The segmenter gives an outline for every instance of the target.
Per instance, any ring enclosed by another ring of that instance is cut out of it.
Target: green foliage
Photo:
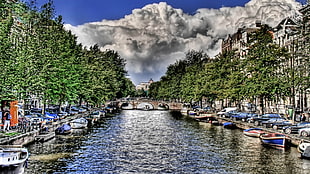
[[[88,50],[77,44],[77,38],[71,32],[64,29],[61,16],[56,17],[52,1],[45,4],[40,8],[36,7],[34,2],[28,5],[20,2],[1,1],[0,6],[5,8],[0,8],[1,16],[0,43],[0,53],[1,57],[0,62],[1,69],[0,87],[1,97],[25,99],[32,95],[38,96],[48,103],[59,104],[66,102],[71,102],[83,101],[95,104],[99,104],[107,100],[132,94],[133,90],[132,82],[126,78],[125,61],[115,52],[110,50],[102,52],[96,44]]]
[[[273,44],[270,29],[264,25],[261,29],[250,34],[250,38],[248,43],[249,51],[245,58],[241,59],[234,51],[224,52],[215,58],[209,58],[204,52],[190,51],[186,54],[185,60],[178,61],[174,64],[169,66],[166,73],[159,82],[153,83],[150,88],[151,96],[166,99],[180,99],[187,102],[198,101],[204,98],[211,104],[216,100],[223,100],[227,99],[231,102],[235,102],[240,103],[241,100],[246,99],[261,98],[271,100],[277,97],[284,97],[290,95],[290,84],[284,82],[288,81],[285,75],[286,70],[284,67],[288,60],[289,56],[286,49],[280,48]]]
[[[261,29],[251,34],[251,40],[250,44],[251,48],[248,54],[242,64],[242,69],[246,74],[247,78],[245,78],[244,95],[250,97],[258,96],[258,97],[267,99],[271,100],[276,96],[280,96],[288,92],[286,84],[284,82],[286,77],[280,72],[284,70],[279,68],[283,63],[285,63],[288,57],[287,51],[278,47],[272,43],[272,37],[269,31],[271,30],[265,26]]]

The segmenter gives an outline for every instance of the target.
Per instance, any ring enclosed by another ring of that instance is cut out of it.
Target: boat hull
[[[227,123],[223,123],[223,127],[227,129],[236,129],[237,127],[234,123],[230,122],[225,122]]]
[[[19,147],[13,145],[10,145],[6,146],[0,146],[0,173],[6,171],[15,171],[17,170],[20,171],[25,169],[23,168],[27,166],[27,162],[29,155],[28,150],[25,148],[19,146]]]
[[[58,135],[67,135],[71,133],[71,126],[67,124],[62,125],[61,127],[59,127],[55,130],[55,134]]]
[[[88,123],[88,121],[85,125],[85,123],[81,123],[73,122],[75,123],[70,123],[73,130],[74,129],[82,129],[87,127]]]
[[[188,111],[188,115],[191,116],[196,116],[197,114],[197,112],[195,111]]]
[[[252,137],[256,137],[259,138],[260,136],[261,135],[265,133],[261,128],[249,128],[251,129],[246,129],[243,131],[244,135]]]
[[[88,120],[84,118],[78,118],[80,119],[76,119],[70,122],[70,125],[72,129],[81,129],[86,128],[88,124]]]
[[[260,136],[261,141],[263,144],[271,146],[284,148],[287,147],[287,140],[288,140],[286,136],[283,134],[273,133],[269,133],[271,134],[264,134]]]

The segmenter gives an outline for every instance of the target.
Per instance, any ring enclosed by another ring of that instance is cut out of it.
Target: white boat
[[[181,112],[182,115],[187,116],[188,114],[188,108],[182,108],[180,112]]]
[[[82,117],[83,118],[78,118],[71,121],[70,124],[71,128],[74,129],[81,129],[87,127],[88,123],[88,120],[87,119]]]
[[[27,164],[27,160],[29,156],[28,150],[19,145],[3,145],[1,146],[0,147],[0,172],[4,168],[10,168],[25,167]]]
[[[298,146],[298,148],[297,148],[300,153],[302,158],[310,158],[310,143],[308,142],[301,141]]]
[[[100,113],[100,117],[103,118],[106,116],[106,112],[104,110],[100,110],[99,113]]]
[[[100,119],[100,115],[101,115],[99,111],[95,111],[90,114],[90,116],[95,120],[93,121],[98,121]]]
[[[259,139],[260,135],[261,135],[265,133],[263,130],[264,129],[258,128],[251,128],[243,130],[244,135],[246,135],[252,137],[258,137]]]

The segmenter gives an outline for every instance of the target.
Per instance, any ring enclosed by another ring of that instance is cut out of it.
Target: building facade
[[[275,103],[271,104],[275,109],[280,110],[274,107],[280,107],[284,110],[289,107],[295,108],[295,112],[296,111],[302,112],[310,108],[310,101],[309,74],[310,70],[309,65],[309,23],[310,19],[309,14],[309,8],[310,10],[309,3],[299,10],[302,15],[290,17],[284,19],[275,27],[271,30],[273,38],[273,42],[279,46],[287,49],[291,56],[284,66],[285,66],[291,69],[293,82],[292,83],[292,96],[287,99],[280,101],[280,103]],[[258,30],[261,26],[258,21],[255,28],[243,28],[239,29],[236,33],[227,37],[222,43],[222,52],[229,51],[234,51],[236,56],[237,56],[241,59],[248,54],[249,47],[248,49],[249,34]]]
[[[154,81],[151,79],[147,82],[142,82],[136,86],[136,90],[138,91],[139,90],[148,91],[150,86]]]

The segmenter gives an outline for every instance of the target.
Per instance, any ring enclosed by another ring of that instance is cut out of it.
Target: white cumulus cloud
[[[126,67],[133,82],[137,84],[142,81],[146,81],[152,78],[157,81],[165,72],[168,65],[173,63],[177,60],[184,58],[187,51],[192,50],[202,50],[212,57],[216,55],[220,52],[222,39],[226,38],[228,34],[236,32],[238,28],[245,27],[252,27],[255,23],[258,20],[273,27],[279,23],[285,17],[294,15],[301,6],[296,0],[252,0],[243,7],[225,7],[218,9],[198,9],[195,15],[186,14],[180,9],[176,9],[164,2],[147,5],[141,9],[134,9],[130,15],[118,20],[104,20],[97,22],[87,23],[77,26],[66,24],[65,27],[73,32],[78,37],[78,41],[87,47],[98,44],[102,50],[111,49],[117,51],[126,61]]]

